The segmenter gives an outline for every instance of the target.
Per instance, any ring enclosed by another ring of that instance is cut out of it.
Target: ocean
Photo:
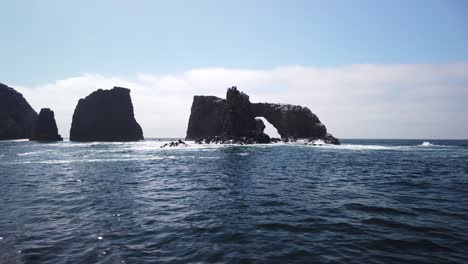
[[[343,140],[340,146],[313,146],[296,143],[282,143],[267,145],[202,145],[192,144],[188,147],[160,148],[167,140],[149,139],[141,142],[123,143],[81,143],[71,142],[43,143],[24,141],[0,141],[0,263],[214,263],[468,263],[468,140]]]

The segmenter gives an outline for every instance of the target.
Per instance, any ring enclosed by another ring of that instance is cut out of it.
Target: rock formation
[[[183,146],[181,147],[186,147],[189,145],[185,143],[185,142],[180,139],[177,141],[173,141],[165,144],[160,147],[160,148],[173,147],[178,147]]]
[[[79,100],[74,112],[72,122],[70,133],[70,141],[137,141],[143,139],[143,133],[141,128],[135,119],[133,107],[130,95],[130,89],[119,87],[115,87],[110,90],[104,90],[100,89],[92,93],[85,98]]]
[[[194,96],[194,98],[191,109],[191,113],[188,125],[187,136],[187,140],[199,140],[207,138],[211,138],[222,134],[224,115],[225,104],[225,100],[214,96]]]
[[[228,88],[226,100],[212,96],[195,96],[189,121],[189,125],[186,139],[209,143],[267,143],[271,142],[269,136],[263,133],[265,127],[262,121],[255,117],[263,117],[277,129],[283,141],[293,141],[299,139],[315,140],[320,139],[330,144],[340,144],[339,140],[328,133],[326,127],[320,122],[319,118],[306,107],[293,105],[262,103],[251,103],[248,96],[242,92],[238,91],[236,87]]]
[[[262,116],[275,127],[280,135],[283,139],[317,138],[323,138],[327,135],[326,127],[320,122],[319,118],[306,107],[299,106],[295,105],[262,103],[257,103],[252,105],[256,116]]]
[[[47,108],[42,108],[37,119],[35,127],[34,132],[30,140],[41,141],[62,141],[63,139],[58,133],[58,131],[54,115],[54,113],[51,109]]]
[[[226,101],[224,115],[222,136],[229,140],[240,141],[255,141],[252,143],[270,143],[270,137],[264,133],[265,126],[262,120],[254,118],[256,117],[253,111],[249,96],[237,90],[236,86],[228,89],[226,97]]]
[[[247,94],[238,91],[236,87],[232,87],[227,90],[226,100],[212,96],[195,96],[192,106],[186,140],[194,140],[198,142],[203,141],[207,143],[269,143],[271,138],[263,132],[265,126],[262,120],[256,119],[252,109],[252,105]]]
[[[29,138],[33,132],[35,123],[37,119],[37,114],[25,99],[22,94],[4,84],[0,83],[0,140],[19,139]]]

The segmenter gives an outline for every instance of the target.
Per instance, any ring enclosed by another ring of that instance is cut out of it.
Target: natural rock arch
[[[271,139],[281,139],[281,137],[279,133],[277,128],[270,123],[265,117],[261,116],[257,116],[254,118],[259,119],[264,123],[265,127],[264,133],[268,135]]]
[[[250,103],[248,95],[238,91],[236,87],[228,88],[226,100],[212,96],[195,96],[192,105],[186,139],[200,141],[225,143],[234,141],[244,143],[266,143],[270,142],[269,136],[263,133],[265,126],[262,120],[254,118],[257,117],[263,117],[276,128],[282,139],[286,141],[300,139],[322,139],[333,144],[339,144],[338,140],[328,133],[326,127],[320,122],[319,118],[306,107],[294,105],[262,103]]]
[[[255,103],[251,106],[256,116],[262,116],[275,127],[280,135],[283,139],[291,138],[295,139],[300,138],[322,138],[327,134],[326,127],[320,122],[319,118],[306,107],[284,104]]]

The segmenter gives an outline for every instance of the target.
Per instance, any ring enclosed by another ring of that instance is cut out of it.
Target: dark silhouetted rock
[[[323,139],[325,143],[330,144],[339,145],[341,144],[339,140],[340,139],[335,138],[335,137],[328,133],[327,133],[325,137]]]
[[[189,145],[187,144],[183,141],[179,139],[178,141],[174,141],[169,143],[167,143],[161,146],[160,148],[173,147],[179,147],[181,146],[186,147]]]
[[[31,138],[38,115],[37,114],[25,99],[22,94],[7,86],[1,83],[0,84],[0,140],[19,139]]]
[[[195,96],[192,104],[190,117],[187,132],[186,140],[200,140],[211,137],[218,136],[222,134],[223,124],[225,105],[225,100],[214,96]]]
[[[143,139],[143,133],[141,128],[135,119],[133,107],[130,95],[130,89],[119,87],[115,87],[110,90],[104,90],[100,89],[92,93],[85,98],[79,100],[74,113],[70,133],[70,140],[75,141],[137,141]]]
[[[255,103],[252,107],[256,116],[262,116],[275,127],[280,135],[282,139],[296,139],[311,138],[316,139],[325,137],[327,133],[326,127],[320,122],[319,118],[306,107],[299,106],[295,105],[262,103]]]
[[[275,143],[282,142],[281,138],[271,138],[271,143]]]
[[[223,130],[222,136],[229,140],[242,141],[252,141],[255,143],[270,143],[270,137],[264,133],[265,126],[262,120],[254,118],[256,117],[252,109],[252,105],[249,99],[249,96],[237,90],[236,86],[228,89],[226,97],[226,105],[224,113]]]
[[[293,105],[262,103],[250,103],[249,96],[239,91],[235,86],[227,90],[226,100],[210,96],[195,96],[192,108],[187,135],[187,140],[194,140],[198,143],[217,143],[224,144],[228,143],[245,144],[278,142],[276,139],[272,141],[264,132],[265,126],[262,121],[255,117],[263,117],[275,127],[280,135],[282,140],[286,142],[301,139],[305,139],[310,141],[320,139],[329,144],[339,144],[339,140],[328,134],[325,126],[320,122],[319,118],[306,107]]]
[[[58,133],[58,131],[54,115],[54,113],[51,109],[47,108],[42,108],[37,119],[33,135],[29,140],[40,141],[62,141],[63,139]]]

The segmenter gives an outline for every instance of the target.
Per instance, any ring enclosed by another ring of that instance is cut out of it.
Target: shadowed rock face
[[[276,128],[281,137],[285,139],[288,138],[296,139],[303,138],[324,138],[327,133],[326,127],[320,122],[319,118],[306,107],[294,105],[273,104],[267,103],[256,103],[251,106],[256,116],[262,116]]]
[[[22,139],[31,137],[34,129],[34,126],[38,116],[37,114],[25,99],[22,94],[7,86],[1,83],[0,84],[0,140],[17,139]]]
[[[51,109],[47,108],[42,108],[37,119],[35,129],[33,135],[29,140],[40,141],[62,141],[63,139],[58,133],[58,131],[54,115],[54,113]]]
[[[255,119],[248,96],[238,90],[235,86],[227,90],[226,100],[213,96],[195,96],[192,105],[186,139],[191,140],[199,141],[203,140],[208,143],[270,143],[270,137],[262,132],[265,127],[263,123],[260,119]]]
[[[278,131],[284,141],[300,139],[321,139],[328,143],[335,144],[339,144],[339,140],[327,133],[326,127],[322,124],[317,116],[311,112],[308,108],[294,105],[290,105],[263,103],[251,103],[248,96],[242,92],[238,91],[236,87],[228,88],[226,100],[211,96],[195,96],[189,122],[189,128],[187,132],[186,140],[203,140],[208,143],[212,142],[219,143],[226,143],[230,142],[243,143],[269,143],[271,140],[268,135],[263,133],[265,126],[261,120],[255,117],[263,117],[269,121]]]
[[[75,141],[137,141],[143,139],[143,133],[141,128],[135,119],[133,107],[130,95],[130,90],[126,88],[115,87],[110,90],[104,90],[100,89],[92,93],[85,98],[79,100],[74,113],[70,133],[70,140]]]
[[[187,140],[198,140],[221,135],[223,130],[223,125],[225,104],[225,100],[214,96],[194,96],[187,132]]]
[[[223,131],[222,136],[228,139],[241,140],[241,141],[248,140],[252,140],[257,143],[270,143],[270,137],[264,133],[265,126],[262,120],[256,118],[248,95],[238,91],[236,87],[233,87],[228,89],[226,97],[223,126]]]

